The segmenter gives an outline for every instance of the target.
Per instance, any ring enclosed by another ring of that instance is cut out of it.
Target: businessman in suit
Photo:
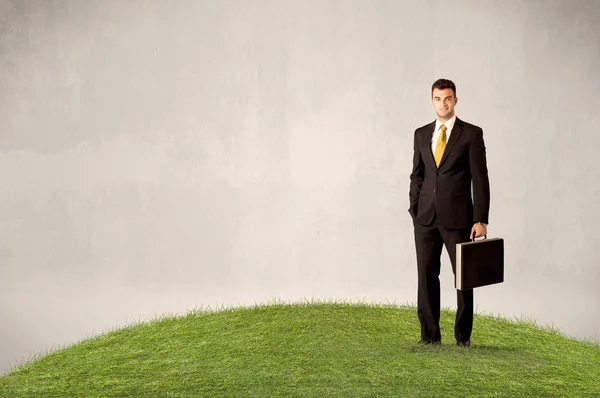
[[[432,102],[437,116],[435,121],[417,129],[414,136],[414,153],[409,195],[410,203],[409,212],[413,219],[418,271],[418,299],[417,310],[421,328],[421,344],[441,344],[441,336],[439,324],[440,314],[440,283],[439,279],[442,249],[445,245],[451,261],[453,273],[456,273],[456,244],[486,235],[490,200],[490,191],[486,160],[486,151],[481,128],[463,121],[456,117],[454,109],[458,101],[455,84],[451,80],[439,79],[432,86]],[[457,346],[470,346],[473,321],[473,290],[457,290],[457,311],[454,331]]]

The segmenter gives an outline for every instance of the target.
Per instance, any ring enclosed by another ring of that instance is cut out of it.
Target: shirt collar
[[[442,124],[446,125],[447,131],[451,131],[455,123],[456,119],[456,113],[454,116],[445,123],[440,122],[439,119],[436,118],[436,123],[434,132],[437,132]]]

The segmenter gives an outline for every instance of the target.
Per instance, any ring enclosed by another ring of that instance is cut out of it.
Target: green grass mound
[[[47,355],[31,363],[17,367],[0,380],[0,397],[325,397],[445,397],[486,396],[529,397],[600,396],[600,346],[596,343],[577,341],[526,322],[513,322],[492,317],[476,316],[471,348],[455,347],[453,335],[453,312],[443,310],[441,323],[443,344],[439,346],[420,346],[418,321],[415,308],[362,304],[281,304],[231,309],[215,312],[194,312],[182,317],[171,317],[110,332]]]

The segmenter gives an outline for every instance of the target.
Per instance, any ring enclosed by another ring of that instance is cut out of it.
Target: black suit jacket
[[[422,225],[430,225],[437,213],[437,223],[445,228],[471,228],[474,222],[488,222],[490,199],[490,191],[486,160],[486,151],[481,128],[463,121],[457,117],[438,169],[431,148],[431,140],[435,127],[435,121],[416,130],[414,137],[414,149],[413,168],[410,177],[410,190],[409,194],[410,204],[409,212],[415,221]]]

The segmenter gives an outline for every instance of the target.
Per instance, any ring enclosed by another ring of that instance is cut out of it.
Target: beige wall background
[[[434,120],[429,98],[431,82],[441,77],[453,79],[458,87],[458,116],[484,128],[492,192],[489,234],[506,238],[506,283],[475,291],[478,312],[530,318],[581,339],[600,336],[599,262],[600,232],[600,169],[597,165],[600,117],[600,2],[596,0],[483,1],[309,0],[196,1],[124,0],[0,0],[0,372],[40,351],[65,345],[112,328],[166,313],[182,313],[197,306],[246,305],[277,299],[364,300],[370,302],[416,302],[416,266],[411,221],[407,211],[414,128]],[[442,276],[443,306],[455,306],[451,269],[445,256]]]

